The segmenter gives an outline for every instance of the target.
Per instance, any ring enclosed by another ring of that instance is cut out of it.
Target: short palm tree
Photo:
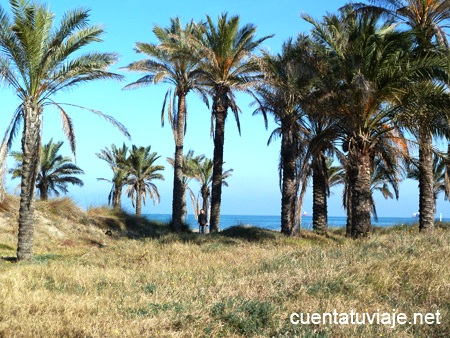
[[[23,121],[22,148],[23,159],[20,200],[17,256],[18,260],[26,260],[32,258],[34,230],[34,205],[35,185],[39,169],[42,120],[43,109],[48,105],[53,105],[60,111],[65,131],[69,138],[71,149],[75,150],[72,121],[61,104],[56,103],[52,98],[56,93],[90,81],[101,79],[121,79],[122,77],[107,70],[109,66],[117,60],[117,55],[110,53],[91,52],[84,54],[78,54],[81,48],[94,42],[100,41],[104,30],[99,26],[89,24],[89,9],[78,9],[65,13],[58,27],[54,24],[55,16],[46,5],[22,0],[9,0],[13,16],[10,17],[4,7],[0,5],[0,77],[3,82],[13,88],[21,103],[16,110],[8,131],[14,136],[19,124]],[[114,123],[124,131],[123,127],[112,118],[97,111],[93,111]],[[6,137],[7,145],[11,144]]]
[[[184,222],[184,218],[187,214],[186,195],[186,191],[192,192],[189,189],[189,182],[193,177],[192,166],[191,164],[198,161],[205,156],[201,155],[194,157],[194,150],[189,150],[183,157],[182,166],[183,170],[182,187],[183,191],[182,196],[183,196],[182,201],[182,208],[183,216],[182,221]],[[175,165],[175,159],[168,157],[166,159],[173,168]]]
[[[208,15],[203,32],[199,37],[198,51],[200,52],[202,60],[199,66],[202,76],[202,80],[213,100],[212,111],[212,120],[214,124],[214,130],[213,135],[214,139],[213,176],[212,188],[210,228],[211,232],[217,231],[219,227],[222,190],[223,166],[224,161],[223,154],[225,135],[225,122],[230,108],[236,119],[240,132],[240,127],[238,115],[240,109],[236,103],[234,93],[238,91],[245,92],[250,90],[260,78],[258,65],[252,57],[252,53],[262,42],[271,36],[267,36],[259,39],[255,39],[256,27],[250,23],[241,27],[239,15],[228,18],[226,13],[219,16],[216,24]]]
[[[200,194],[202,198],[202,208],[208,217],[209,211],[211,191],[211,187],[213,180],[213,161],[210,159],[202,155],[193,158],[189,165],[190,168],[189,173],[200,185]],[[232,175],[233,169],[228,169],[223,172],[222,180],[222,184],[227,187],[229,185],[225,180]],[[192,203],[195,205],[198,203]]]
[[[373,197],[373,193],[376,191],[380,192],[385,199],[393,199],[394,197],[398,200],[399,192],[400,174],[403,170],[396,164],[392,167],[386,164],[381,158],[377,158],[374,162],[372,171],[371,182],[371,200],[372,214],[375,220],[378,221],[378,217],[375,200]],[[395,163],[396,161],[394,158],[393,160]]]
[[[308,132],[305,136],[306,138],[307,150],[302,170],[302,176],[308,177],[308,174],[312,176],[313,202],[313,208],[312,221],[314,231],[319,233],[326,234],[328,225],[328,219],[327,200],[330,194],[330,188],[331,184],[329,174],[336,172],[337,168],[332,166],[332,159],[328,156],[332,156],[335,152],[335,142],[338,136],[339,129],[338,126],[338,119],[334,118],[328,114],[326,108],[321,107],[319,101],[313,100],[314,104],[314,108],[310,107],[307,111],[307,116],[306,125]],[[310,170],[306,167],[309,166]]]
[[[110,192],[108,196],[108,204],[113,206],[113,208],[117,209],[121,209],[121,200],[122,190],[126,183],[128,178],[129,174],[125,167],[126,162],[128,154],[128,148],[124,142],[122,146],[123,147],[119,148],[112,144],[110,149],[106,147],[99,152],[101,153],[96,153],[97,157],[107,162],[113,172],[113,177],[111,180],[103,178],[98,178],[98,180],[106,181],[112,183],[112,187]]]
[[[142,202],[145,204],[147,196],[155,202],[159,203],[160,197],[158,190],[154,182],[156,180],[164,180],[164,178],[160,171],[164,170],[164,166],[153,164],[161,157],[155,152],[151,152],[151,146],[143,147],[138,147],[133,145],[129,152],[129,155],[126,161],[125,167],[129,174],[127,181],[128,186],[126,190],[128,197],[132,200],[132,204],[136,209],[136,216],[142,216]]]
[[[185,191],[183,187],[183,155],[184,137],[187,125],[186,123],[187,115],[186,97],[190,91],[195,91],[207,102],[205,91],[198,81],[199,74],[197,70],[199,60],[190,53],[189,38],[198,27],[192,21],[183,28],[179,18],[171,19],[171,25],[167,28],[156,26],[152,29],[160,44],[142,43],[136,43],[136,52],[145,54],[149,59],[134,62],[127,66],[128,70],[146,73],[145,76],[126,86],[125,89],[141,87],[145,85],[156,84],[162,82],[170,85],[164,98],[161,118],[163,125],[166,106],[168,116],[172,129],[175,141],[174,174],[172,213],[172,226],[175,231],[181,231],[181,225],[184,221],[183,206],[185,199]]]
[[[62,141],[54,143],[52,139],[48,143],[41,147],[40,166],[38,176],[37,174],[36,187],[40,196],[40,200],[47,201],[50,193],[52,193],[59,197],[61,191],[65,195],[68,191],[67,186],[70,184],[79,186],[83,186],[83,181],[74,175],[84,174],[84,171],[73,163],[71,157],[63,156],[58,153],[63,143]],[[12,152],[11,155],[16,161],[16,166],[10,170],[13,179],[22,176],[22,170],[23,156],[21,152]]]

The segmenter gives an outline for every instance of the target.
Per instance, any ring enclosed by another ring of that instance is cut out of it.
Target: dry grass
[[[450,269],[447,261],[450,256],[450,231],[444,227],[429,234],[420,235],[415,231],[399,230],[377,233],[368,241],[352,241],[334,233],[327,239],[307,232],[306,238],[288,239],[272,232],[250,229],[231,229],[219,235],[169,234],[166,226],[137,220],[132,217],[104,209],[91,210],[86,214],[70,213],[78,216],[81,223],[58,217],[59,211],[46,207],[38,211],[39,223],[36,230],[35,257],[31,262],[17,263],[0,260],[0,337],[382,337],[448,337],[450,333]],[[441,312],[441,325],[407,325],[391,328],[385,325],[293,325],[288,321],[291,312],[326,312],[335,309],[339,312],[392,312],[393,308],[410,316],[414,312]],[[0,229],[0,257],[14,257],[16,240],[13,227],[2,225]],[[105,229],[111,225],[112,236],[105,235]],[[256,235],[259,241],[251,240]]]

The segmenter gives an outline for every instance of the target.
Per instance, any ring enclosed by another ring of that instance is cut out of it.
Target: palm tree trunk
[[[136,202],[136,216],[140,217],[142,214],[142,191],[139,185],[138,191],[137,189]]]
[[[6,193],[5,184],[5,178],[7,170],[6,161],[8,150],[7,144],[5,143],[0,146],[0,202],[3,202]]]
[[[295,180],[296,176],[296,153],[292,144],[288,141],[289,137],[286,133],[282,133],[281,150],[282,172],[282,187],[281,210],[281,233],[291,237],[295,225],[296,197],[296,184]]]
[[[40,133],[41,125],[40,115],[38,110],[31,107],[25,107],[24,116],[24,126],[22,138],[22,146],[23,160],[21,184],[18,233],[17,260],[30,260],[33,254],[34,226],[35,196],[36,182],[39,169],[40,157],[40,149],[41,137]]]
[[[361,236],[368,237],[371,229],[371,195],[370,186],[371,174],[370,157],[367,151],[364,150],[364,145],[362,145],[360,149],[356,148],[351,161],[352,165],[351,172],[354,179],[352,189],[352,199],[351,203],[352,217],[352,234],[353,238],[357,238]],[[361,141],[362,144],[365,141]]]
[[[41,201],[48,201],[48,186],[45,184],[40,184],[38,187],[40,198]]]
[[[343,198],[346,198],[346,209],[347,213],[346,228],[346,237],[348,238],[352,236],[352,196],[353,184],[354,180],[352,176],[351,175],[351,169],[350,171],[348,167],[347,169],[349,173],[347,183],[346,193],[347,193],[345,197]]]
[[[306,193],[306,189],[307,187],[305,182],[301,182],[298,178],[296,181],[296,197],[298,194],[298,198],[297,203],[295,207],[295,213],[294,228],[292,234],[295,234],[301,236],[302,228],[302,214],[301,212],[303,204],[304,197]],[[300,185],[302,185],[301,187],[300,189]]]
[[[429,231],[433,229],[434,225],[435,203],[433,191],[434,185],[432,162],[432,137],[430,132],[421,129],[419,132],[419,231]]]
[[[450,199],[450,142],[448,145],[447,154],[446,163],[445,176],[444,174],[445,180],[445,196],[449,201]]]
[[[185,216],[187,215],[187,211],[186,194],[186,190],[187,184],[185,183],[183,183],[182,188],[182,198],[181,219],[181,223],[184,223],[185,221]]]
[[[173,198],[172,209],[172,229],[176,232],[180,232],[184,221],[183,198],[185,201],[185,190],[183,186],[183,153],[185,129],[186,98],[186,94],[178,94],[178,115],[176,121],[173,122],[176,123],[174,134],[175,142],[174,171]]]
[[[121,201],[122,187],[118,188],[119,187],[116,187],[113,192],[113,201],[112,199],[113,208],[119,210],[121,209]]]
[[[321,234],[327,234],[327,191],[325,169],[326,171],[325,162],[325,156],[321,152],[313,163],[313,214],[312,218],[313,224],[313,230]]]
[[[223,165],[224,137],[225,128],[226,110],[220,111],[216,110],[215,115],[214,152],[213,165],[212,190],[211,199],[211,206],[210,229],[211,232],[215,232],[219,231],[220,217],[221,197],[222,193]]]

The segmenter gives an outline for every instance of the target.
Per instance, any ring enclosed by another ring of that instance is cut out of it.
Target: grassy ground
[[[38,222],[35,239],[35,256],[31,262],[14,263],[16,240],[16,214],[7,207],[2,208],[0,227],[0,293],[0,337],[334,337],[450,337],[450,229],[444,225],[430,234],[418,234],[417,227],[375,231],[371,239],[362,241],[346,240],[339,231],[333,231],[327,239],[307,232],[304,238],[285,238],[274,232],[236,227],[220,234],[204,236],[186,233],[175,235],[168,233],[166,225],[142,221],[104,209],[93,209],[86,214],[80,211],[67,199],[38,204]],[[291,313],[331,312],[335,309],[340,313],[356,312],[372,314],[388,312],[405,313],[410,319],[414,313],[440,313],[440,324],[393,325],[293,325],[289,319]]]

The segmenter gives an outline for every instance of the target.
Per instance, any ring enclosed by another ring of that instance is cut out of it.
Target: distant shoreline
[[[248,225],[271,230],[280,230],[280,216],[274,215],[269,216],[265,215],[221,215],[220,224],[220,229],[224,229],[238,225]],[[386,227],[405,224],[408,225],[412,225],[418,223],[420,219],[410,216],[408,217],[378,217],[378,223],[372,218],[372,226]],[[328,227],[342,227],[346,225],[346,217],[342,216],[328,216]],[[171,218],[171,214],[144,214],[145,217],[151,220],[164,222],[168,222]],[[302,216],[302,228],[307,230],[312,228],[312,216]],[[192,214],[188,214],[186,218],[186,223],[193,229],[197,229],[197,224],[196,220]],[[442,222],[450,222],[450,218],[443,218]],[[439,217],[434,220],[439,221]]]

